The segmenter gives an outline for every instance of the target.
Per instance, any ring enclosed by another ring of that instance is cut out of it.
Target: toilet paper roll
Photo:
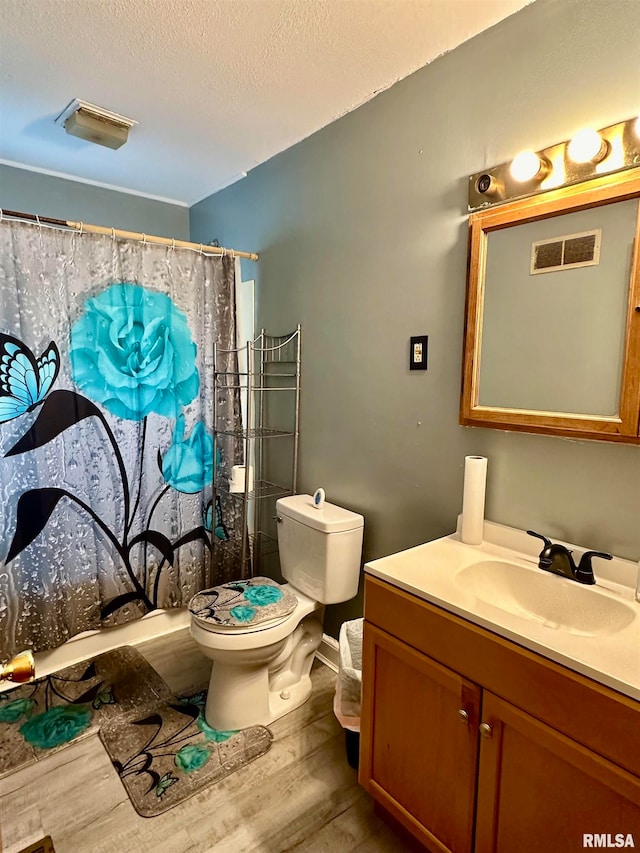
[[[253,466],[236,465],[232,467],[231,476],[229,482],[229,491],[232,493],[244,493],[247,477],[248,481],[247,491],[253,491]]]
[[[479,456],[466,456],[465,460],[462,515],[461,538],[464,543],[472,545],[480,545],[483,538],[483,530],[487,464],[487,458]]]

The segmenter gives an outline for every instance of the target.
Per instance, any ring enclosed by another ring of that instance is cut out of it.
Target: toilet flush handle
[[[273,520],[274,520],[278,523],[283,523],[283,519],[279,515],[275,515],[274,517],[273,515]]]

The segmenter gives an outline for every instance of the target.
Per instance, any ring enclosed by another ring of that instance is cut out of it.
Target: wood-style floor
[[[137,815],[97,735],[91,736],[0,780],[0,851],[14,853],[49,834],[58,853],[219,853],[283,853],[288,850],[303,853],[366,851],[373,853],[400,853],[411,848],[374,814],[372,799],[357,785],[357,774],[346,762],[344,733],[331,710],[336,674],[317,661],[313,670],[314,691],[308,703],[272,724],[274,740],[269,753],[158,817],[144,818]],[[185,630],[137,647],[176,693],[207,682],[210,667]]]

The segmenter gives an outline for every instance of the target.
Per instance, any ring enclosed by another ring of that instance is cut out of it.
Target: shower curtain
[[[54,648],[78,632],[127,622],[157,608],[182,607],[200,589],[242,577],[238,554],[243,520],[233,501],[212,500],[213,465],[226,474],[241,458],[241,445],[225,444],[233,458],[213,458],[212,411],[212,352],[214,339],[225,350],[235,347],[234,259],[192,251],[4,220],[0,230],[0,660],[26,647],[36,651]],[[218,401],[218,429],[240,430],[240,399],[229,395]],[[231,353],[223,370],[237,369]]]

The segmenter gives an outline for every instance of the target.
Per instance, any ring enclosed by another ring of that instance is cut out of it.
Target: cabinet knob
[[[491,725],[487,723],[480,723],[479,729],[481,736],[485,738],[492,738],[493,730]]]
[[[461,723],[465,725],[468,725],[469,720],[469,716],[467,711],[464,709],[460,709],[458,712],[458,718]]]

